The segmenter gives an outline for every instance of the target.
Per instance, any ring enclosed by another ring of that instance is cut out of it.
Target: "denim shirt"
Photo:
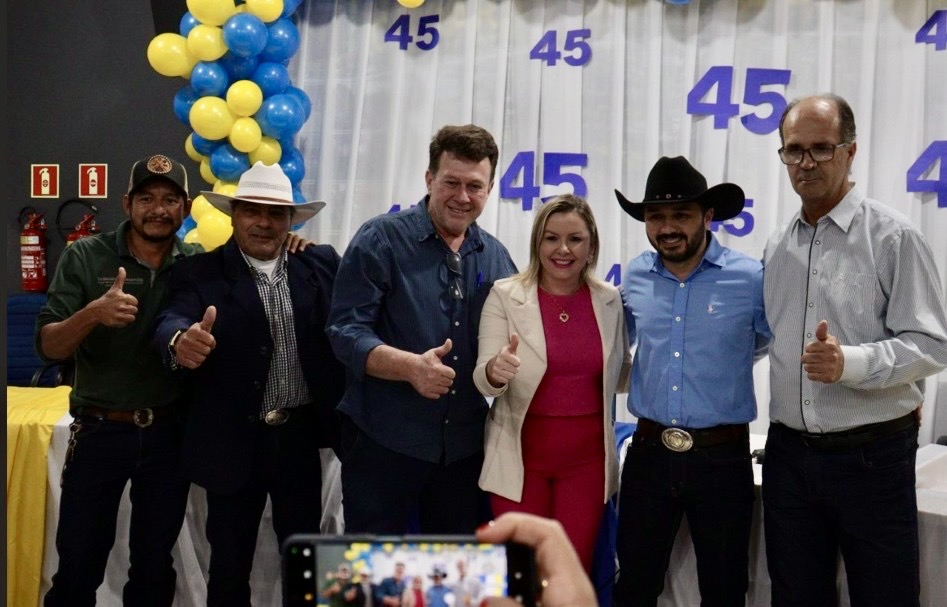
[[[391,450],[426,461],[450,463],[481,452],[487,403],[473,384],[472,375],[476,362],[480,311],[494,281],[517,271],[505,246],[474,224],[469,227],[461,247],[463,299],[452,297],[449,287],[452,276],[445,261],[450,250],[437,234],[428,214],[426,197],[415,207],[398,213],[379,216],[366,222],[352,239],[344,255],[336,279],[327,332],[335,353],[347,368],[347,389],[338,409],[371,438]],[[441,361],[455,370],[457,376],[449,393],[433,401],[418,394],[409,382],[379,379],[364,373],[369,351],[382,344],[418,354],[442,345],[450,337],[453,348]]]

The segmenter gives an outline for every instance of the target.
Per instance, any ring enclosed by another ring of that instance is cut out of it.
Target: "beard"
[[[678,233],[667,235],[663,235],[657,238],[653,238],[649,236],[649,241],[658,253],[661,259],[674,263],[679,263],[687,261],[693,258],[701,253],[706,239],[705,235],[706,231],[702,229],[699,233],[689,236],[684,233]],[[663,243],[672,238],[682,239],[669,246]]]

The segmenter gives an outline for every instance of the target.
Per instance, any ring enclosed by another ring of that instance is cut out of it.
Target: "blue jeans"
[[[429,462],[389,450],[376,442],[358,428],[347,416],[343,416],[342,428],[341,471],[346,532],[402,534],[412,530],[415,516],[419,532],[429,534],[471,534],[485,519],[486,494],[477,485],[483,461],[482,453],[448,464]]]
[[[129,578],[123,590],[123,601],[126,606],[168,607],[174,599],[176,575],[171,554],[183,523],[190,485],[179,470],[180,425],[174,420],[158,420],[145,429],[130,423],[81,418],[73,449],[67,459],[64,471],[56,543],[60,563],[44,602],[45,607],[93,607],[96,602],[96,591],[103,581],[108,557],[115,540],[117,513],[126,484],[131,481],[130,495],[132,506],[129,541]]]
[[[703,607],[743,606],[748,586],[748,556],[754,494],[754,485],[748,437],[715,446],[678,453],[668,450],[659,439],[642,440],[636,435],[626,454],[620,489],[617,541],[619,576],[613,592],[614,606],[619,607],[650,607],[655,605],[664,588],[664,581],[675,539],[683,516],[687,517],[696,555],[699,586]]]
[[[841,451],[818,450],[806,445],[799,433],[774,422],[769,430],[763,467],[764,528],[773,607],[833,607],[838,604],[836,584],[839,550],[844,560],[852,607],[915,607],[919,605],[919,558],[915,472],[918,430],[916,426],[885,437],[863,447]]]

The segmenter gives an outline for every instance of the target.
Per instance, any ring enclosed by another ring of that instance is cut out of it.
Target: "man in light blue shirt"
[[[719,244],[709,230],[711,222],[733,218],[743,209],[745,197],[739,185],[724,183],[708,189],[705,178],[682,157],[659,159],[649,175],[643,202],[631,202],[616,190],[619,203],[629,215],[645,223],[648,239],[654,248],[632,260],[626,268],[621,287],[630,342],[636,344],[628,406],[639,421],[622,471],[617,546],[620,571],[614,594],[614,606],[654,606],[660,596],[674,540],[683,516],[687,516],[696,552],[699,584],[703,605],[743,606],[748,585],[748,555],[754,487],[749,448],[748,423],[757,416],[752,373],[753,360],[763,355],[771,335],[763,309],[763,274],[761,262]]]

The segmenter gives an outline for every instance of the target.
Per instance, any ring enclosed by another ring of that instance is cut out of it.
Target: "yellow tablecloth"
[[[26,388],[7,386],[7,605],[18,606],[36,605],[39,597],[44,551],[47,484],[47,453],[54,425],[68,410],[68,398],[71,388],[67,386],[52,388]]]

